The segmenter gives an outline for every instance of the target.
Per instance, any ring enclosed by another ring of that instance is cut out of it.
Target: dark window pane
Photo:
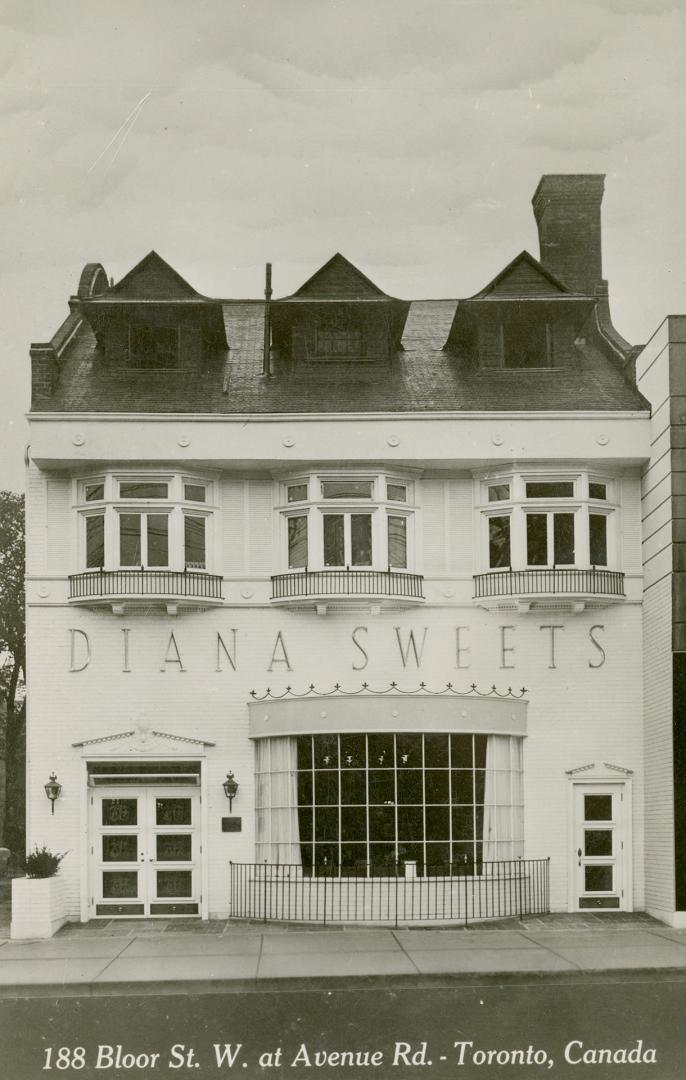
[[[424,851],[423,842],[398,841],[398,867],[401,874],[403,873],[405,863],[411,861],[416,863],[416,873],[420,875],[424,874]]]
[[[487,735],[474,735],[474,767],[477,769],[484,769],[486,764],[487,742]]]
[[[488,518],[489,536],[489,568],[498,568],[509,567],[511,563],[510,532],[510,516],[498,516]]]
[[[589,495],[591,499],[606,500],[607,496],[607,491],[606,484],[595,482],[589,482]]]
[[[312,773],[309,771],[300,771],[298,774],[297,785],[298,783],[298,802],[299,806],[304,806],[311,805],[313,800],[312,798],[313,792]]]
[[[100,515],[86,517],[86,568],[102,568],[104,564],[104,515]]]
[[[355,769],[364,768],[366,764],[366,759],[365,736],[357,734],[341,734],[340,739],[341,768],[346,769],[352,768]]]
[[[121,498],[140,499],[166,499],[168,495],[168,484],[164,482],[140,481],[121,481],[119,487]]]
[[[610,865],[586,865],[584,869],[585,873],[585,892],[608,892],[613,890],[613,867]]]
[[[164,567],[168,565],[168,528],[169,520],[167,515],[147,514],[147,565],[151,567]]]
[[[85,501],[101,501],[104,497],[104,483],[100,482],[90,484],[86,484],[84,489]]]
[[[308,491],[308,487],[307,483],[302,483],[300,484],[290,485],[287,489],[287,500],[289,503],[307,500]]]
[[[343,480],[339,481],[322,481],[322,497],[325,499],[352,499],[363,498],[370,499],[372,496],[372,481],[356,480]]]
[[[370,804],[374,804],[395,803],[395,793],[394,774],[393,770],[369,770],[369,800]]]
[[[397,748],[397,756],[398,766],[415,767],[413,768],[421,767],[422,763],[422,735],[411,733],[400,733],[396,736]]]
[[[388,482],[387,485],[387,497],[388,501],[407,502],[407,489],[405,485]]]
[[[158,834],[156,837],[156,857],[158,861],[191,861],[192,857],[192,837],[188,834],[179,835],[171,834]]]
[[[604,515],[594,514],[590,514],[589,519],[590,543],[590,562],[592,566],[607,566],[607,517]]]
[[[153,327],[131,324],[130,329],[130,362],[132,367],[146,369],[156,369],[173,368],[178,364],[178,327],[157,326]]]
[[[349,871],[354,871],[355,875],[366,876],[366,843],[343,843],[341,846],[341,866]]]
[[[137,825],[137,799],[103,799],[102,804],[102,825],[107,826],[133,826]]]
[[[551,481],[547,482],[526,482],[526,498],[550,498],[573,497],[574,493],[574,485],[573,481]]]
[[[393,843],[377,843],[370,845],[370,855],[371,873],[376,876],[395,876],[397,864],[395,851],[395,847]]]
[[[427,770],[425,775],[426,804],[449,803],[449,774],[447,769],[445,770]]]
[[[380,733],[376,733],[368,735],[368,759],[370,768],[393,768],[394,764],[394,737],[392,734]]]
[[[344,520],[343,515],[333,514],[325,514],[323,520],[324,558],[324,566],[344,566]]]
[[[423,801],[423,775],[420,769],[407,770],[402,768],[398,770],[397,777],[398,792],[397,796],[399,804],[421,804]]]
[[[612,795],[584,795],[584,813],[586,821],[607,821],[612,820]]]
[[[475,789],[474,794],[474,801],[477,806],[484,803],[485,791],[485,771],[480,769],[475,771],[474,776],[474,785]]]
[[[420,806],[398,806],[398,838],[401,841],[416,840],[422,840],[424,835],[423,808]]]
[[[388,516],[388,563],[390,567],[407,568],[407,518],[398,516]]]
[[[337,872],[338,864],[338,842],[333,843],[318,843],[314,845],[314,865],[316,876],[323,876],[330,875]]]
[[[338,804],[339,798],[338,773],[334,770],[315,771],[315,803],[318,805],[327,805]]]
[[[313,822],[313,814],[311,809],[300,808],[298,812],[298,817],[300,837],[301,842],[308,842],[312,840]]]
[[[191,798],[158,798],[156,801],[156,825],[191,825]]]
[[[304,516],[288,518],[288,562],[289,568],[305,568],[308,564],[308,519]]]
[[[158,897],[188,897],[192,896],[192,875],[191,871],[157,871],[157,893]]]
[[[470,874],[474,872],[475,864],[475,847],[477,846],[470,842],[458,842],[452,844],[452,862],[456,873],[461,873]]]
[[[334,734],[330,735],[319,735],[314,737],[314,760],[315,768],[320,769],[327,769],[336,768],[338,764],[338,736]]]
[[[566,565],[573,564],[575,560],[574,531],[574,514],[554,514],[554,561],[556,565]]]
[[[473,774],[471,770],[453,770],[451,775],[452,793],[452,804],[473,804]]]
[[[317,807],[314,816],[315,841],[327,841],[338,840],[339,832],[339,812],[337,807]]]
[[[456,841],[465,841],[474,839],[474,815],[472,806],[460,806],[452,808],[452,819],[453,839]]]
[[[451,761],[452,767],[457,769],[470,768],[473,766],[473,739],[472,735],[462,734],[453,734],[451,737]]]
[[[341,774],[341,804],[363,804],[367,802],[366,781],[366,773],[362,770],[352,770],[344,769]]]
[[[307,769],[311,767],[312,763],[312,741],[311,736],[299,736],[297,740],[297,763],[299,769]]]
[[[370,566],[372,562],[372,533],[371,514],[352,514],[351,519],[351,566]]]
[[[366,841],[367,837],[366,820],[366,807],[360,806],[358,807],[343,807],[341,811],[341,841]]]
[[[200,502],[204,503],[206,500],[206,489],[204,485],[189,483],[184,483],[184,497],[187,501]]]
[[[546,325],[534,311],[523,316],[508,317],[503,324],[504,366],[510,368],[526,368],[547,367],[550,363],[548,352],[547,330]]]
[[[438,734],[428,734],[424,736],[425,748],[425,766],[428,768],[447,768],[448,764],[448,753],[449,739],[448,735]]]
[[[527,563],[531,566],[544,566],[548,564],[547,540],[547,516],[543,514],[526,514],[527,551]]]
[[[395,841],[395,807],[391,806],[376,806],[369,808],[369,836],[371,841]]]
[[[449,873],[450,869],[450,845],[447,843],[437,843],[427,843],[426,850],[426,873],[430,876],[433,874],[440,875]]]
[[[124,835],[106,835],[102,837],[102,858],[104,862],[136,862],[138,858],[138,838],[136,834],[126,834]]]
[[[448,806],[431,806],[426,808],[426,840],[450,840],[450,810]]]
[[[488,485],[488,501],[490,502],[508,500],[510,497],[510,484],[503,484]]]
[[[189,569],[206,569],[206,544],[205,540],[206,526],[206,518],[201,516],[184,515],[185,566]]]
[[[612,847],[612,839],[613,835],[612,830],[585,830],[584,835],[584,855],[592,857],[610,856],[613,854]]]
[[[141,514],[121,514],[119,518],[120,536],[120,562],[122,566],[141,566],[142,559],[141,542]]]
[[[341,329],[317,328],[316,335],[316,355],[325,358],[342,360],[361,357],[362,353],[362,335],[359,330]]]
[[[103,890],[102,894],[104,899],[129,898],[135,898],[138,894],[138,875],[137,871],[105,871],[102,876],[103,878]]]

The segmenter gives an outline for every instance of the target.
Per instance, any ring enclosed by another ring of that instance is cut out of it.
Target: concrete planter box
[[[59,874],[50,878],[35,878],[21,877],[12,879],[12,914],[10,935],[13,940],[50,938],[67,920],[63,892],[63,884]]]

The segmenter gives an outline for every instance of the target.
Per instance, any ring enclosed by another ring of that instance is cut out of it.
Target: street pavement
[[[226,921],[118,921],[68,925],[50,940],[23,943],[0,939],[0,996],[101,995],[126,994],[218,993],[224,987],[265,988],[299,980],[311,986],[334,980],[367,982],[380,979],[419,984],[443,979],[460,980],[542,978],[563,982],[603,973],[625,978],[641,973],[662,971],[686,980],[686,930],[674,930],[642,913],[631,915],[559,915],[461,927],[314,927]]]

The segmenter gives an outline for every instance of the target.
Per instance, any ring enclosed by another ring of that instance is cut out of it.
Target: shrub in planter
[[[61,862],[68,852],[54,854],[44,844],[40,850],[36,844],[34,850],[26,856],[25,863],[25,872],[27,877],[32,878],[49,878],[54,876],[57,872]]]

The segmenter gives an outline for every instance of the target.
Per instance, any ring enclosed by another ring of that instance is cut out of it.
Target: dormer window
[[[511,314],[504,319],[502,325],[503,367],[520,369],[548,367],[552,366],[552,355],[551,336],[547,323],[540,321],[540,313],[534,317],[525,312]]]
[[[360,358],[363,353],[363,336],[360,330],[352,329],[330,328],[318,327],[316,333],[315,358],[333,360],[342,360]]]
[[[132,323],[129,328],[129,363],[131,367],[142,369],[161,369],[177,367],[179,360],[179,328],[175,326],[157,326],[153,327]]]

